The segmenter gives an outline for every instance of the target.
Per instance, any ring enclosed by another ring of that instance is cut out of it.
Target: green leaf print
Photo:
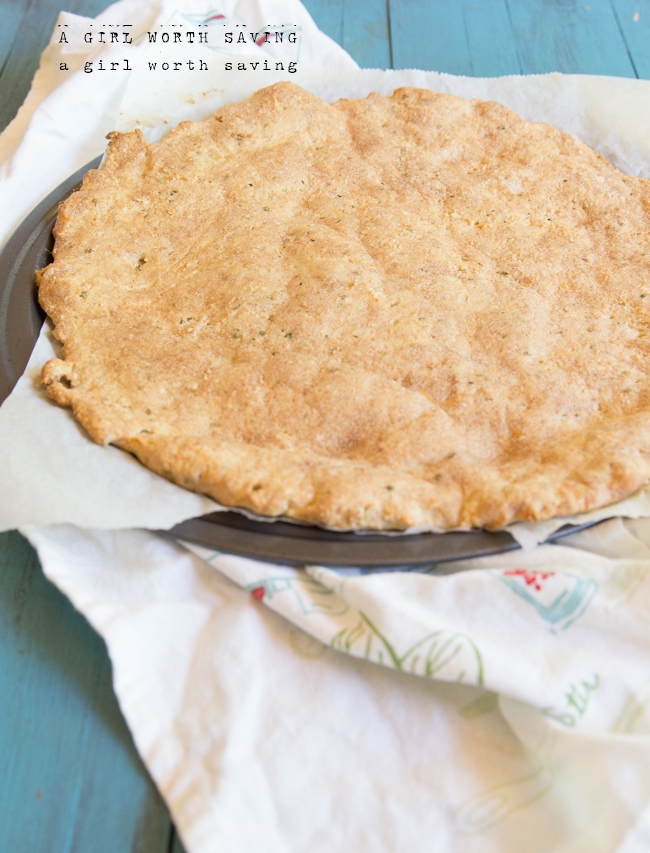
[[[555,741],[553,734],[549,732],[533,757],[534,764],[531,772],[515,778],[503,784],[495,786],[468,800],[457,809],[454,816],[454,829],[460,834],[471,834],[480,833],[499,823],[515,812],[532,804],[547,794],[554,786],[555,776],[551,763],[551,754]]]
[[[255,597],[269,602],[279,595],[289,593],[298,605],[303,615],[309,615],[315,613],[320,613],[332,616],[340,616],[346,613],[349,607],[345,600],[334,591],[324,586],[306,575],[298,576],[275,576],[257,581],[249,584],[244,588]]]
[[[483,686],[484,677],[482,657],[472,640],[465,635],[457,632],[433,631],[401,653],[394,646],[379,630],[365,613],[359,611],[359,619],[353,626],[344,628],[335,634],[330,644],[333,648],[410,673],[431,678],[437,677],[446,680]]]

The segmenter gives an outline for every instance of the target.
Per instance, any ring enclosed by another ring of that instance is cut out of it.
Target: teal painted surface
[[[386,68],[391,66],[388,19],[386,3],[382,0],[369,0],[369,2],[345,4],[344,12],[342,45],[362,68]]]
[[[110,686],[110,666],[103,642],[41,574],[33,550],[18,534],[0,534],[0,831],[0,853],[136,853],[185,853],[170,824],[167,812],[137,756]],[[650,0],[377,0],[306,0],[305,4],[320,28],[345,47],[362,67],[418,67],[478,76],[551,71],[614,74],[650,78]],[[0,129],[13,117],[29,88],[30,81],[60,8],[92,16],[108,5],[104,0],[0,0]]]
[[[167,853],[170,826],[168,812],[137,755],[111,687],[111,670],[104,643],[57,589],[44,578],[32,547],[17,533],[0,534],[0,767],[0,851],[39,853],[113,853],[138,850],[142,853]]]
[[[23,4],[15,2],[13,3],[3,3],[0,7],[2,11],[2,17],[0,29],[0,76],[3,71],[8,58],[14,45],[21,23],[25,14]]]
[[[314,0],[305,4],[320,29],[344,47],[362,68],[387,68],[391,66],[387,3],[383,0],[368,0],[352,3],[345,0]]]
[[[507,0],[390,0],[390,21],[393,62],[394,68],[421,68],[468,76],[496,76],[521,73],[519,58],[511,26]]]
[[[28,2],[24,0],[1,0],[0,5],[0,34],[5,29],[5,22],[9,23],[7,37],[7,51],[0,78],[0,131],[12,119],[28,92],[31,80],[38,67],[40,54],[47,44],[61,9],[78,14],[94,17],[109,4],[101,0],[43,0],[39,2]],[[0,35],[0,64],[2,63],[1,54],[4,35]]]
[[[650,0],[611,0],[611,4],[619,29],[624,40],[633,66],[638,77],[645,79],[650,79]]]
[[[464,75],[472,75],[471,61],[463,11],[463,3],[456,0],[390,0],[390,32],[392,44],[393,68],[420,68]]]
[[[511,26],[509,11],[505,0],[489,0],[485,3],[480,0],[463,3],[463,12],[472,71],[472,76],[497,76],[523,73]]]
[[[331,38],[339,44],[343,44],[343,32],[344,0],[314,0],[304,4],[308,10],[317,26]]]
[[[508,0],[513,31],[519,54],[523,73],[541,73],[553,71],[610,75],[628,77],[636,76],[613,10],[609,0],[540,0],[533,2],[527,0]]]

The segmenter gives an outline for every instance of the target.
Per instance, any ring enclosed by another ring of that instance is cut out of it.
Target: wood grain
[[[10,2],[4,2],[0,5],[0,9],[2,13],[2,25],[0,28],[0,77],[4,71],[9,56],[13,48],[22,21],[25,13],[24,3],[19,0],[10,0]]]
[[[644,79],[650,79],[650,0],[611,0],[611,4],[618,28],[627,50],[630,61],[637,76]]]
[[[311,0],[305,4],[320,29],[344,47],[362,68],[386,68],[391,67],[388,18],[388,9],[386,0],[368,0],[352,3],[341,0]]]
[[[38,67],[41,53],[47,45],[62,6],[69,12],[90,17],[94,17],[108,5],[104,0],[68,0],[63,4],[49,0],[3,0],[0,4],[0,110],[0,131],[4,128],[14,116],[28,93],[32,78]]]
[[[608,0],[542,0],[532,3],[527,0],[508,0],[514,36],[517,44],[523,73],[542,73],[553,71],[635,77],[635,71],[619,29],[613,9]]]
[[[35,553],[27,541],[16,532],[0,534],[0,695],[0,767],[0,824],[2,828],[0,849],[36,853],[96,853],[137,850],[146,853],[166,853],[169,834],[169,814],[138,757],[112,691],[110,664],[103,641],[57,589],[44,578]]]
[[[390,0],[390,29],[394,68],[421,68],[468,76],[495,76],[520,73],[520,65],[511,27],[506,0]]]

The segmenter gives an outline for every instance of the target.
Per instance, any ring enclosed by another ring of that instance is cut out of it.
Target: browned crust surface
[[[64,345],[64,359],[47,363],[42,379],[53,399],[70,407],[96,442],[117,444],[169,479],[225,504],[342,528],[500,526],[514,520],[535,520],[597,508],[629,494],[650,479],[650,337],[650,185],[626,176],[568,134],[524,119],[500,105],[414,89],[329,105],[292,84],[278,84],[199,123],[183,123],[158,143],[148,146],[140,133],[112,134],[107,160],[59,210],[54,263],[40,274],[40,299]]]

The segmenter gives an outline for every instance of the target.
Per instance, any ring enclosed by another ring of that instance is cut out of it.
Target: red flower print
[[[524,581],[527,586],[530,586],[537,591],[541,591],[543,582],[549,578],[554,576],[556,572],[547,572],[518,568],[520,569],[511,569],[503,572],[504,576],[519,577]]]

